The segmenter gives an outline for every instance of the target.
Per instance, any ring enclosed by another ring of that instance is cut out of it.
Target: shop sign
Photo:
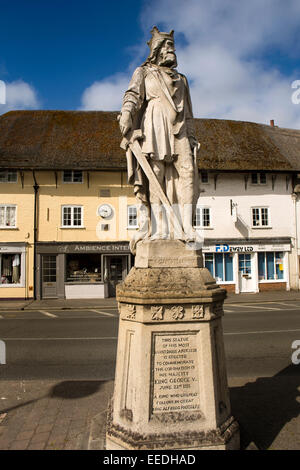
[[[263,251],[290,251],[291,248],[289,244],[281,245],[272,244],[268,245],[264,244],[265,245],[255,245],[257,244],[249,245],[230,245],[226,243],[221,243],[214,246],[205,246],[203,249],[204,252],[228,253],[230,252],[232,253],[236,252],[237,253],[249,253]]]
[[[120,244],[113,244],[85,245],[81,245],[79,244],[74,246],[70,246],[66,245],[58,247],[58,252],[63,253],[67,253],[76,252],[80,253],[101,252],[99,253],[108,252],[128,252],[129,250],[129,244],[124,245]]]
[[[215,247],[216,252],[252,252],[254,251],[254,247],[252,246],[230,246],[227,244],[220,244]]]

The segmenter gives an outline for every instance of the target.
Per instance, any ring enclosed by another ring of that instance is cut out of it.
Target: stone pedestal
[[[175,449],[239,449],[239,426],[231,414],[226,372],[222,328],[223,302],[227,291],[218,287],[207,269],[202,267],[202,254],[188,249],[182,241],[141,241],[137,248],[136,262],[124,282],[117,287],[117,299],[119,303],[120,321],[114,395],[107,416],[106,448],[110,450],[125,449],[129,450],[144,449],[158,450]]]

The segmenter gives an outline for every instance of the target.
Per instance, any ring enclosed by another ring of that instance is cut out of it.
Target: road
[[[0,378],[12,380],[46,379],[83,380],[108,380],[114,378],[114,374],[118,328],[118,314],[115,306],[106,306],[100,309],[82,309],[60,310],[51,309],[43,310],[9,311],[0,313],[0,339],[5,340],[7,353],[6,365],[0,365]],[[223,323],[228,377],[270,377],[279,373],[291,365],[292,345],[293,341],[300,340],[300,301],[275,302],[240,304],[226,304]],[[300,374],[300,366],[289,367],[289,374]]]

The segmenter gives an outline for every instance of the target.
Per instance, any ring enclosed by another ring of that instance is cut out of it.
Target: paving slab
[[[0,386],[0,450],[88,450],[105,450],[105,435],[106,413],[108,402],[113,392],[114,381],[49,381],[34,380],[21,382],[13,381],[1,381]],[[300,450],[300,374],[291,374],[288,369],[272,377],[262,377],[258,378],[248,377],[230,378],[229,383],[232,411],[240,424],[242,449],[253,450]],[[48,418],[49,407],[45,408],[45,403],[52,403],[59,404],[58,413]]]

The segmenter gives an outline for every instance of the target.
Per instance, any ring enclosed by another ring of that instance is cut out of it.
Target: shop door
[[[255,290],[255,277],[253,272],[252,259],[252,255],[250,254],[239,254],[239,288],[240,292],[254,292]]]
[[[124,270],[126,270],[126,257],[121,257],[109,256],[107,258],[108,280],[109,297],[114,297],[116,294],[116,286],[118,282],[122,281],[123,277]]]
[[[46,299],[49,298],[57,298],[57,255],[43,255],[42,258],[42,298]]]

